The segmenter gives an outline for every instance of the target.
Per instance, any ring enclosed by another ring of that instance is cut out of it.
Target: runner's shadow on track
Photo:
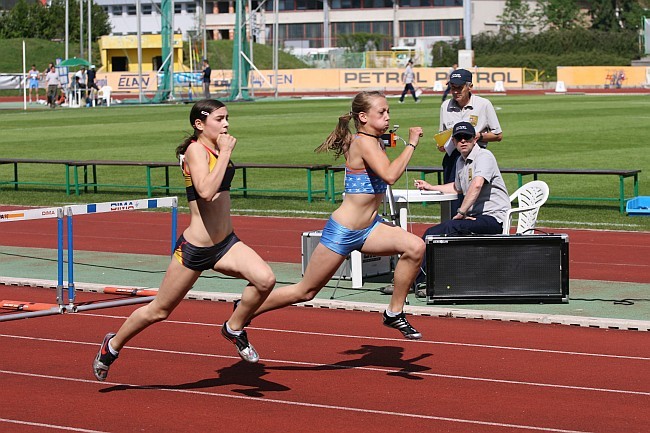
[[[415,363],[433,355],[429,353],[425,353],[409,359],[403,359],[404,348],[395,346],[385,346],[363,345],[358,349],[351,349],[340,353],[346,355],[362,355],[360,358],[338,362],[334,364],[327,364],[308,367],[309,366],[293,366],[267,367],[268,370],[311,371],[323,371],[358,368],[386,369],[387,375],[399,377],[412,380],[423,380],[423,377],[417,375],[417,373],[430,370],[430,367],[419,365]]]
[[[143,385],[139,386],[129,385],[119,385],[99,390],[103,393],[117,391],[140,390],[189,390],[204,389],[220,387],[236,386],[246,388],[234,388],[230,391],[252,397],[263,397],[265,392],[282,392],[291,390],[291,388],[281,384],[261,378],[268,374],[265,366],[261,363],[252,364],[242,361],[233,365],[217,370],[218,377],[174,385]]]

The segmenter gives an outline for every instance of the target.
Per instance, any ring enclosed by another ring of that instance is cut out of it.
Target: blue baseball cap
[[[453,130],[452,136],[456,137],[458,135],[470,135],[475,136],[476,134],[474,126],[471,123],[467,122],[459,122],[454,125]]]
[[[458,69],[453,71],[450,75],[450,79],[449,80],[451,84],[456,85],[463,85],[469,82],[472,83],[472,73],[465,69]]]

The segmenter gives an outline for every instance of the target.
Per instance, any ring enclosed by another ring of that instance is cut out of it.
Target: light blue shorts
[[[346,256],[355,250],[360,250],[372,231],[383,221],[378,214],[369,227],[359,230],[352,230],[345,227],[338,223],[330,217],[323,230],[320,242],[326,247],[334,252],[343,256]]]

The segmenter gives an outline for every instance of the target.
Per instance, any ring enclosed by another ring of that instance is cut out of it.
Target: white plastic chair
[[[111,95],[112,89],[109,85],[104,85],[98,92],[98,97],[103,100],[103,104],[104,104],[109,107],[110,107],[111,99]]]
[[[531,181],[521,187],[510,196],[510,200],[514,207],[515,201],[517,206],[507,211],[503,226],[503,234],[506,235],[510,234],[510,227],[512,223],[513,214],[517,214],[517,226],[515,234],[532,234],[536,226],[537,217],[541,206],[547,201],[549,194],[549,189],[547,184],[542,181]]]

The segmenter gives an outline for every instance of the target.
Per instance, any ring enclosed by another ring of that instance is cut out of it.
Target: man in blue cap
[[[457,69],[450,74],[449,84],[451,89],[452,98],[441,104],[439,131],[452,129],[456,123],[464,121],[471,123],[476,131],[477,144],[483,148],[487,148],[487,142],[502,141],[502,130],[494,108],[490,101],[472,93],[472,73],[465,69]],[[442,162],[443,170],[443,177],[444,183],[454,182],[456,169],[456,162],[460,155],[454,144],[450,138],[445,145],[438,148],[442,152],[446,152]],[[462,201],[462,196],[456,203],[452,203],[452,209],[459,206]]]
[[[423,235],[423,239],[430,235],[448,235],[457,236],[479,234],[502,234],[502,226],[507,212],[511,206],[508,192],[494,155],[488,150],[479,146],[475,127],[469,122],[459,122],[454,125],[451,140],[459,154],[455,169],[455,180],[442,185],[432,185],[423,180],[414,180],[415,187],[421,190],[439,191],[445,193],[465,194],[462,202],[457,209],[456,215],[452,219],[427,229]],[[421,271],[416,280],[417,285],[425,281],[425,274]],[[425,296],[424,290],[415,291],[417,296]]]

